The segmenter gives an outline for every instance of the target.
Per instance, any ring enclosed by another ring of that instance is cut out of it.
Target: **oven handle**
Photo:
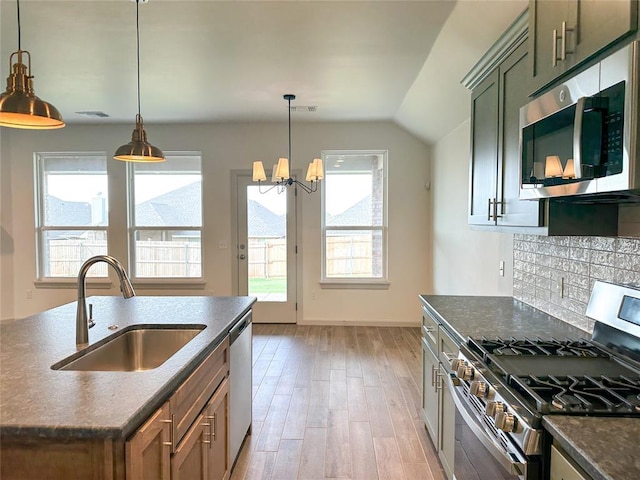
[[[459,387],[455,386],[451,375],[446,375],[448,385],[457,410],[476,437],[487,449],[500,464],[510,473],[519,476],[519,478],[524,478],[526,461],[519,453],[513,452],[506,452],[500,444],[494,439],[487,434],[475,415],[459,396]]]

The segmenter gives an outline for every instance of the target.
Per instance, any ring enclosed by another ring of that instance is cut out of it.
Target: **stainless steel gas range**
[[[546,338],[541,331],[538,338],[484,338],[470,339],[461,346],[459,355],[451,364],[452,374],[447,377],[460,420],[456,428],[456,438],[461,454],[455,453],[455,476],[457,480],[480,478],[541,480],[549,478],[551,437],[542,427],[543,415],[640,416],[640,289],[597,281],[594,286],[586,315],[596,321],[592,339],[564,339]],[[475,462],[468,457],[486,448],[493,458],[481,454],[482,462]]]

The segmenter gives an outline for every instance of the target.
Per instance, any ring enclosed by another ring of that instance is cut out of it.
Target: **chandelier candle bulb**
[[[261,161],[254,161],[253,164],[253,178],[252,176],[253,181],[266,181],[266,176],[263,164]]]

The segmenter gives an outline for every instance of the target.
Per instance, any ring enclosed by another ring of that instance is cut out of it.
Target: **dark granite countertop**
[[[112,324],[118,325],[120,330],[132,324],[205,324],[206,328],[164,363],[155,369],[135,372],[91,372],[52,370],[51,365],[75,353],[75,323],[76,301],[24,319],[0,323],[0,432],[3,436],[76,437],[125,438],[156,410],[199,364],[226,336],[231,328],[252,307],[255,297],[185,297],[177,296],[155,297],[137,296],[126,300],[121,297],[90,297],[87,302],[93,304],[93,315],[96,325],[89,330],[89,343],[92,344],[114,333],[106,327]]]
[[[554,437],[557,442],[594,480],[637,480],[640,476],[640,458],[637,451],[640,438],[640,419],[630,418],[595,417],[586,417],[555,415],[548,415],[543,418],[543,425]]]
[[[467,337],[476,338],[484,336],[490,338],[498,336],[506,338],[512,337],[551,338],[563,339],[568,338],[591,338],[589,333],[560,320],[524,303],[510,297],[420,295],[423,306],[436,318],[459,343],[463,343]]]
[[[563,339],[568,338],[591,338],[590,334],[510,297],[446,296],[436,295],[420,295],[421,304],[461,343],[468,337],[534,337]],[[640,419],[626,418],[545,415],[542,423],[566,452],[595,480],[637,480],[640,476],[640,459],[637,455],[637,444],[640,439]]]

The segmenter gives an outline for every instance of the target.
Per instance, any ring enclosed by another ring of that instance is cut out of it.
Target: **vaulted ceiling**
[[[381,1],[266,1],[152,0],[139,5],[140,21],[142,114],[146,123],[166,123],[286,120],[285,92],[297,94],[295,121],[393,120],[426,141],[434,141],[468,117],[469,94],[458,82],[528,3],[524,0],[498,1],[469,0]],[[133,123],[136,111],[136,3],[132,0],[22,0],[20,4],[22,48],[31,52],[36,95],[56,105],[68,124]],[[0,73],[3,82],[9,72],[9,55],[17,49],[16,0],[0,0]],[[89,116],[78,112],[104,112],[108,117]]]

